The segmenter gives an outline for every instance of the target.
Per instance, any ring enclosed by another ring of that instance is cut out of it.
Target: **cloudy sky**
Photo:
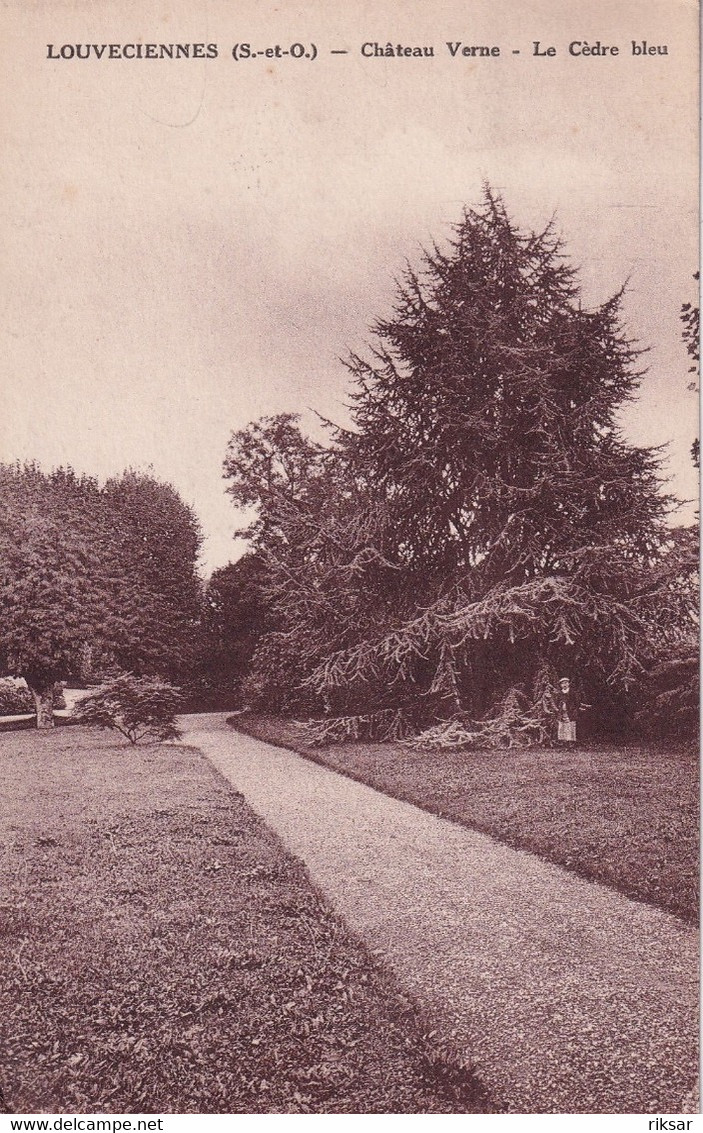
[[[337,13],[331,3],[252,0],[73,0],[6,2],[2,7],[3,181],[0,207],[6,255],[2,276],[0,459],[35,458],[47,467],[63,463],[103,477],[127,467],[148,468],[173,483],[199,514],[206,537],[203,562],[205,572],[238,556],[231,536],[238,519],[224,492],[221,468],[229,434],[258,416],[290,409],[344,420],[347,375],[338,358],[368,341],[368,324],[389,310],[396,275],[433,239],[443,240],[464,205],[478,202],[484,179],[500,190],[514,219],[523,227],[541,226],[555,212],[571,258],[580,266],[585,300],[596,304],[629,279],[625,308],[628,330],[651,351],[640,400],[626,411],[625,429],[637,443],[670,443],[668,471],[679,496],[697,491],[688,451],[697,428],[678,316],[681,303],[692,298],[697,255],[697,5],[690,0],[583,0],[474,0],[352,0]],[[47,59],[47,45],[140,43],[217,43],[217,59]],[[245,42],[256,48],[316,44],[317,59],[231,59],[232,45]],[[433,58],[363,58],[362,43],[434,46]],[[450,57],[446,41],[500,46],[500,58]],[[620,46],[619,56],[569,56],[572,40]],[[667,46],[667,54],[632,56],[632,41]],[[532,53],[535,40],[558,54],[538,59]]]

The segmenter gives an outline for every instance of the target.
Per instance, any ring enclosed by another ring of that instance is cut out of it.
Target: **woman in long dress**
[[[564,677],[559,680],[560,690],[558,724],[558,732],[557,737],[559,742],[576,743],[576,725],[578,710],[578,703],[572,692],[569,678]]]

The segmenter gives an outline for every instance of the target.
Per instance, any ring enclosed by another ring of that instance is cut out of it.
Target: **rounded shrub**
[[[156,742],[179,738],[181,734],[174,719],[181,706],[181,697],[178,689],[164,681],[155,678],[137,677],[128,673],[123,673],[105,683],[77,702],[73,715],[75,722],[115,730],[124,736],[133,745],[141,741]]]

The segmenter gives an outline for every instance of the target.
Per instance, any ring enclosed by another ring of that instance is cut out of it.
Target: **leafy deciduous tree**
[[[191,672],[199,652],[203,589],[196,567],[202,538],[198,520],[171,485],[128,469],[121,477],[108,481],[101,493],[110,527],[103,542],[103,565],[110,578],[117,600],[113,604],[107,633],[114,662],[118,668],[138,674],[157,673],[179,682]]]
[[[248,554],[236,561],[214,571],[206,587],[204,603],[204,660],[199,686],[204,694],[209,693],[225,701],[239,695],[243,679],[248,669],[256,646],[263,633],[270,628],[263,591],[263,565],[258,555]]]
[[[5,670],[25,678],[35,697],[38,727],[52,726],[52,685],[68,675],[93,677],[112,668],[130,668],[136,673],[177,674],[187,661],[197,627],[199,584],[195,570],[200,536],[194,517],[170,487],[131,473],[101,489],[93,478],[77,476],[71,469],[45,474],[35,465],[0,465],[0,663]]]

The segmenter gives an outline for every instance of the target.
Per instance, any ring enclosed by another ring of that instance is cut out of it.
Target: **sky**
[[[350,381],[341,359],[370,342],[369,324],[390,311],[397,277],[433,240],[444,241],[465,205],[478,204],[484,181],[499,191],[520,228],[539,228],[554,214],[589,304],[597,304],[628,281],[624,310],[628,333],[649,349],[640,397],[622,416],[626,436],[637,444],[667,444],[668,488],[684,499],[698,494],[689,449],[697,430],[697,398],[687,390],[688,361],[681,339],[680,306],[694,299],[697,262],[697,6],[689,0],[585,0],[577,6],[569,0],[379,0],[375,2],[273,4],[260,0],[72,0],[6,0],[1,8],[3,108],[0,213],[5,250],[1,280],[0,460],[35,459],[47,468],[66,464],[104,479],[129,465],[172,483],[200,517],[205,537],[201,567],[205,574],[242,554],[232,535],[240,520],[226,494],[221,469],[230,433],[262,415],[294,410],[314,431],[318,414],[344,422]],[[143,43],[217,43],[216,59],[47,59],[47,45]],[[255,50],[301,42],[316,59],[232,58],[232,46],[247,42]],[[365,58],[363,43],[434,46],[432,58]],[[500,58],[452,57],[446,43],[499,45]],[[570,55],[571,42],[620,46],[618,56]],[[632,55],[632,44],[645,40],[668,53]],[[534,56],[535,41],[557,55]]]

